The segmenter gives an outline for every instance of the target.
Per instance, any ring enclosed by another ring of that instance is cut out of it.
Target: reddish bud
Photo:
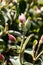
[[[42,35],[40,40],[39,43],[43,43],[43,35]]]
[[[26,19],[24,14],[20,14],[22,15],[19,15],[19,20],[22,24],[25,19]]]
[[[36,13],[39,14],[41,13],[40,9],[37,8]]]
[[[9,40],[14,41],[16,41],[16,39],[13,35],[9,34],[8,35]]]
[[[3,54],[0,53],[0,60],[4,60],[4,58]]]

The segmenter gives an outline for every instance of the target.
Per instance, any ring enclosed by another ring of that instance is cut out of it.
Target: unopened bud
[[[9,34],[8,35],[9,40],[14,41],[16,41],[16,39],[13,35]]]

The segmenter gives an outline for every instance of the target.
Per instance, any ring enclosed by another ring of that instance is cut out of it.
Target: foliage
[[[3,1],[0,0],[0,65],[42,65],[43,63],[43,1],[41,2],[40,2],[36,0],[8,0],[10,1],[6,0],[1,0]]]

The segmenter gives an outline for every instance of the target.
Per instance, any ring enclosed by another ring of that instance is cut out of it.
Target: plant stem
[[[38,55],[35,60],[36,61],[43,53],[43,49]]]
[[[35,65],[35,61],[33,61],[33,65]]]
[[[22,41],[21,42],[21,46],[20,53],[19,58],[20,56],[20,61],[21,65],[22,65],[23,61],[23,54],[26,46],[32,36],[34,36],[34,34],[32,34],[28,36],[25,42],[24,41],[24,35]],[[23,43],[24,43],[24,44],[23,45]]]
[[[19,57],[20,57],[20,61],[21,65],[22,65],[23,61],[23,54],[22,49],[24,41],[24,36],[23,34],[23,39],[21,41],[21,47]]]
[[[34,36],[34,34],[30,34],[27,38],[23,45],[22,50],[23,52],[25,49],[25,48],[29,41],[32,36]]]
[[[36,53],[36,57],[37,56],[39,49],[41,45],[41,43],[39,43],[38,46]]]
[[[36,41],[36,42],[33,46],[33,59],[35,56],[35,50],[36,46],[38,43],[38,41]]]
[[[43,53],[43,49],[38,55],[36,58],[33,58],[33,65],[34,63],[34,62],[38,60],[38,59]]]

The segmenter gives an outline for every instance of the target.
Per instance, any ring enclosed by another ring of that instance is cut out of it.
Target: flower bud
[[[5,59],[3,55],[3,54],[0,53],[0,60],[4,60]]]
[[[37,8],[36,13],[39,14],[41,13],[40,9]]]
[[[24,14],[20,14],[22,15],[19,15],[19,20],[22,24],[25,20],[26,19]]]
[[[9,34],[8,35],[9,40],[14,41],[16,41],[16,39],[13,35]]]
[[[41,11],[36,5],[34,8],[34,12],[33,13],[35,16],[40,14],[41,12]]]
[[[40,40],[39,43],[43,43],[43,35],[42,35]]]

